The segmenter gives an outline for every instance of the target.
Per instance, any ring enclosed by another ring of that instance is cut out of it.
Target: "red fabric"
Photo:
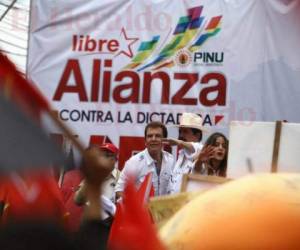
[[[148,250],[161,250],[165,249],[159,239],[158,239],[156,230],[154,225],[152,224],[150,215],[141,199],[137,199],[138,195],[133,180],[130,180],[126,187],[123,196],[123,202],[117,205],[117,210],[113,224],[111,230],[108,245],[110,250],[141,250],[139,249]]]
[[[68,228],[72,231],[77,231],[79,228],[81,221],[83,211],[83,207],[77,206],[74,202],[74,196],[77,189],[79,185],[83,178],[80,171],[78,170],[72,170],[65,173],[63,182],[61,188],[63,199],[64,204],[69,215],[68,218]]]
[[[83,179],[83,178],[80,171],[76,169],[77,170],[71,170],[66,172],[64,175],[63,181],[61,186],[61,190],[63,198],[63,200],[65,203],[68,199],[69,201],[70,196],[75,193],[80,183]]]
[[[20,220],[33,218],[36,219],[48,219],[52,221],[56,221],[60,223],[64,223],[66,218],[66,212],[58,186],[53,177],[46,174],[36,174],[27,175],[23,178],[27,184],[28,189],[22,187],[16,183],[9,177],[5,179],[3,179],[0,185],[0,200],[1,198],[5,201],[6,207],[3,214],[2,222],[5,223],[11,220]],[[37,194],[30,199],[26,198],[30,196],[30,187],[36,186]]]
[[[64,204],[68,213],[68,229],[73,232],[75,232],[79,229],[81,221],[82,221],[83,207],[79,206],[77,206],[74,202],[74,194],[76,193],[72,193],[72,194],[69,198]]]
[[[143,182],[139,188],[137,192],[137,196],[138,202],[142,203],[140,204],[148,202],[149,198],[154,196],[155,192],[152,181],[152,173],[148,173]]]
[[[33,118],[38,119],[41,110],[50,111],[50,107],[47,101],[37,88],[32,84],[27,81],[22,74],[18,71],[13,63],[4,55],[0,51],[0,91],[3,92],[5,91],[10,99],[20,107],[25,113]]]

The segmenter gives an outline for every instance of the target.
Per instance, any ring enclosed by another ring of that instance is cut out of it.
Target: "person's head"
[[[228,139],[221,133],[216,132],[209,136],[207,140],[206,141],[205,146],[211,145],[214,149],[214,154],[212,159],[213,161],[218,163],[219,165],[218,169],[220,170],[220,175],[222,176],[226,176],[227,165],[228,145]]]
[[[183,141],[190,142],[200,142],[202,139],[202,132],[204,129],[202,125],[202,119],[199,115],[191,113],[183,113],[180,119],[180,123],[178,126],[179,130],[179,134],[178,139]]]
[[[162,140],[162,138],[166,138],[168,135],[167,129],[163,123],[156,121],[152,122],[150,122],[145,128],[144,134],[145,136],[145,143],[148,150],[150,154],[153,153],[157,153],[161,151],[163,147]]]
[[[118,154],[119,150],[118,149],[114,144],[110,143],[105,143],[101,145],[100,148],[101,153],[106,157],[110,158],[116,162],[118,158]]]
[[[194,128],[183,127],[179,127],[179,134],[178,139],[183,141],[190,142],[200,142],[202,139],[202,131],[198,129]]]
[[[82,170],[87,177],[92,179],[95,178],[101,179],[105,174],[107,176],[114,169],[116,161],[117,161],[118,149],[117,147],[110,143],[105,143],[101,145],[92,144],[85,150],[84,155],[81,166]],[[100,168],[103,170],[102,173],[103,176],[97,176],[98,170]]]

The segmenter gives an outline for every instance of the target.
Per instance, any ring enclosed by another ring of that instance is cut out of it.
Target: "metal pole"
[[[33,0],[30,0],[29,5],[29,21],[27,35],[27,45],[26,56],[26,60],[25,73],[27,80],[28,78],[28,63],[29,65],[28,60],[29,51],[30,47],[29,49],[30,44],[29,42],[30,38],[30,34],[32,26],[31,27],[32,23],[31,25],[32,19],[31,21],[32,17]]]

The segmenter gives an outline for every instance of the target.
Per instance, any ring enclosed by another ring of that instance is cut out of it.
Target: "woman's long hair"
[[[226,177],[227,167],[228,149],[229,142],[227,138],[221,133],[217,132],[215,133],[214,133],[208,137],[205,143],[205,147],[206,146],[210,145],[215,146],[217,138],[220,137],[221,137],[224,139],[225,143],[225,150],[226,150],[224,158],[220,163],[220,164],[217,171],[218,171],[218,176]],[[208,169],[208,175],[212,175],[213,173],[214,172],[210,169]]]

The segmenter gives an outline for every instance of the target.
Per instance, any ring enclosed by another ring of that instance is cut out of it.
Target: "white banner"
[[[150,120],[159,120],[170,126],[178,123],[181,112],[194,112],[202,116],[206,127],[228,134],[228,128],[230,120],[271,121],[284,119],[293,122],[300,122],[299,102],[300,92],[300,62],[299,58],[300,38],[299,1],[262,0],[133,0],[69,1],[65,0],[55,1],[32,0],[28,65],[27,74],[49,99],[61,120],[68,124],[84,142],[110,140],[119,147],[122,152],[119,163],[121,167],[125,160],[135,151],[144,148],[143,138],[144,128]]]

